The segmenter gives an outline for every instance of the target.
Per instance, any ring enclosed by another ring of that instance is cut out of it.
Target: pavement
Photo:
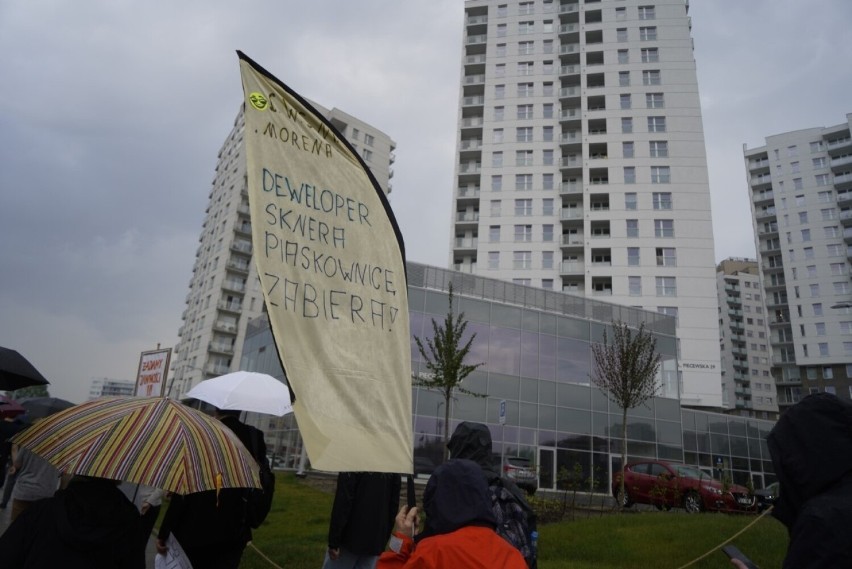
[[[151,539],[150,537],[146,551],[146,569],[154,569],[154,558],[156,554],[155,536],[152,534]],[[0,534],[4,533],[10,523],[11,507],[11,500],[7,507],[7,508],[0,510]]]

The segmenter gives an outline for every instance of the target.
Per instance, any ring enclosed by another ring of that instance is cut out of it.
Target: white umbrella
[[[220,409],[246,411],[282,416],[293,411],[288,387],[281,381],[269,375],[260,373],[244,371],[239,371],[202,381],[188,392],[186,396],[206,402]]]

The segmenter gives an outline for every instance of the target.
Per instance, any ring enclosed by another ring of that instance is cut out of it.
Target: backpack
[[[536,546],[532,541],[532,533],[536,530],[534,516],[523,507],[517,496],[504,485],[502,479],[498,478],[490,482],[489,491],[491,495],[492,511],[497,521],[496,532],[520,552],[524,558],[529,568],[535,568],[537,555]]]
[[[260,467],[259,473],[261,485],[261,489],[253,488],[248,490],[246,514],[246,522],[252,528],[256,529],[261,525],[267,516],[271,508],[275,485],[275,477],[272,471],[267,456],[257,457],[257,442],[256,444],[257,431],[252,432],[252,451]]]

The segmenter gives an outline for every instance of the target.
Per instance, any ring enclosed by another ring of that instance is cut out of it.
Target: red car
[[[688,514],[704,511],[746,512],[754,510],[756,501],[745,487],[734,484],[724,485],[696,467],[663,461],[646,460],[628,463],[625,469],[625,495],[620,495],[620,472],[615,475],[612,489],[614,498],[624,507],[628,507],[635,503],[650,504],[660,509],[682,506]]]

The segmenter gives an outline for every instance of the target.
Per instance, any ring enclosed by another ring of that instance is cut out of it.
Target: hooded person
[[[485,424],[465,421],[457,426],[447,445],[451,458],[468,459],[477,463],[480,467],[487,484],[493,513],[497,521],[496,531],[523,555],[529,568],[533,569],[537,566],[535,546],[532,542],[532,533],[537,531],[537,516],[528,502],[523,491],[512,481],[503,477],[495,466],[493,457],[491,432]]]
[[[4,567],[13,567],[17,569],[38,569],[48,567],[61,567],[65,569],[145,569],[145,549],[135,537],[138,533],[139,515],[134,507],[118,488],[116,481],[75,475],[65,489],[59,490],[53,497],[33,502],[7,529],[0,538],[0,558]]]
[[[418,523],[417,509],[403,506],[396,518],[396,525],[390,541],[391,550],[382,554],[378,565],[379,569],[413,568],[434,569],[450,567],[460,569],[491,569],[497,567],[508,569],[526,569],[526,564],[521,554],[494,531],[496,521],[491,510],[489,492],[480,468],[473,460],[453,459],[438,467],[429,479],[423,494],[423,506],[426,516],[423,533],[415,535]]]
[[[788,528],[790,541],[783,568],[827,568],[852,567],[852,540],[849,535],[852,524],[852,404],[824,392],[806,397],[783,413],[766,439],[780,486],[779,496],[772,514]]]

